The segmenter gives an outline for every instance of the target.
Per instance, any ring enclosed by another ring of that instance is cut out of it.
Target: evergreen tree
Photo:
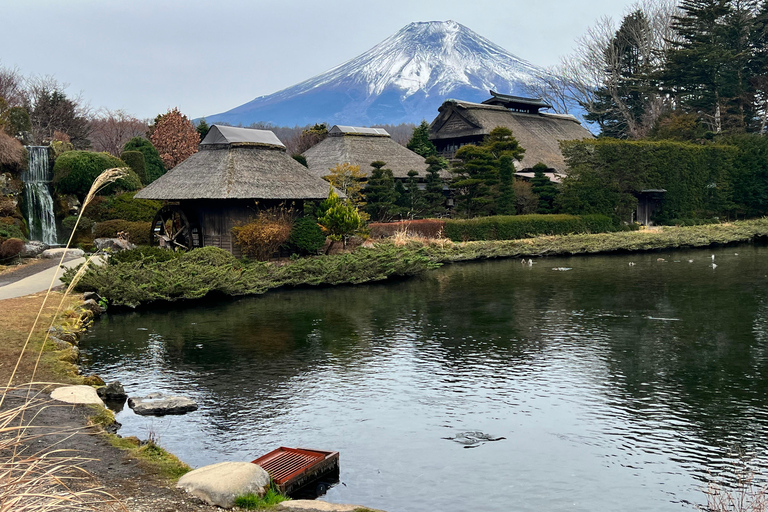
[[[533,168],[534,172],[534,176],[531,181],[532,185],[532,191],[538,196],[539,204],[537,213],[546,214],[555,213],[554,202],[556,197],[559,192],[557,188],[545,174],[549,167],[542,163],[538,163]]]
[[[426,183],[426,189],[424,195],[424,201],[426,205],[426,214],[432,216],[439,216],[445,213],[445,196],[443,192],[443,180],[439,172],[447,167],[447,162],[443,159],[436,156],[430,156],[425,160],[428,165]]]
[[[210,129],[210,127],[207,122],[205,118],[202,118],[196,127],[196,130],[199,134],[201,143],[205,137]]]
[[[436,155],[437,151],[435,146],[429,139],[429,126],[425,119],[414,130],[413,134],[406,147],[425,158]]]
[[[516,205],[514,187],[514,167],[512,157],[505,155],[499,159],[499,173],[500,183],[496,209],[498,214],[503,215],[514,215],[516,212]]]
[[[366,203],[364,209],[370,216],[372,220],[383,222],[390,221],[397,212],[397,208],[396,204],[398,196],[395,190],[394,178],[391,170],[384,168],[387,163],[380,161],[371,162],[372,172],[368,179],[364,192]]]
[[[411,169],[408,173],[407,189],[405,195],[404,195],[407,208],[403,213],[407,218],[412,219],[423,216],[427,209],[427,205],[424,198],[424,194],[419,187],[418,178],[418,173]]]

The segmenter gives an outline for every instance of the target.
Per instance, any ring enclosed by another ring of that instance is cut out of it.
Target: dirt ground
[[[43,452],[47,447],[85,458],[77,465],[93,476],[76,484],[81,490],[98,488],[116,499],[101,498],[87,509],[103,511],[126,510],[134,512],[155,511],[207,511],[220,509],[207,506],[177,489],[149,465],[132,457],[130,453],[112,446],[99,427],[89,426],[88,418],[95,413],[89,406],[74,406],[51,401],[47,392],[53,386],[40,383],[33,388],[39,397],[24,414],[24,424],[32,425],[34,434],[22,441],[28,454]],[[18,369],[12,383],[15,387],[31,381],[44,334],[63,298],[62,293],[53,293],[46,303],[34,335],[26,351],[19,357],[44,298],[43,293],[25,297],[0,301],[0,395],[5,395],[0,414],[25,402],[28,392],[18,389],[4,391],[18,361]],[[80,379],[67,364],[57,361],[55,352],[46,349],[34,375],[35,382],[78,383]],[[65,311],[78,303],[80,297],[65,298],[61,309]],[[0,458],[7,460],[8,454],[0,454]]]

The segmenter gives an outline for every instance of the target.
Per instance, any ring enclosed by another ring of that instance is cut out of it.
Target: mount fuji
[[[479,102],[488,98],[490,88],[501,93],[524,95],[525,85],[539,80],[547,74],[544,70],[516,56],[455,21],[414,22],[361,55],[322,74],[275,93],[260,97],[228,111],[205,117],[209,125],[218,122],[246,126],[260,121],[280,126],[305,125],[320,122],[347,125],[417,123],[424,119],[431,120],[437,115],[439,106],[448,98]]]

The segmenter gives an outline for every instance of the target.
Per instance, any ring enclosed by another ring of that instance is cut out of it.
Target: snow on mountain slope
[[[418,123],[423,119],[432,120],[437,114],[437,107],[450,97],[472,101],[481,101],[489,97],[489,88],[503,93],[522,94],[524,85],[540,79],[546,73],[541,69],[519,58],[460,24],[453,21],[412,23],[361,55],[320,75],[273,94],[260,97],[226,112],[206,117],[209,123],[222,122],[246,125],[256,122],[271,122],[277,125],[301,125],[324,121],[334,124],[363,125],[408,122]]]

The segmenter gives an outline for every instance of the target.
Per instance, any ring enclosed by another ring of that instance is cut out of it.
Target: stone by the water
[[[123,385],[119,381],[115,381],[110,383],[105,386],[97,388],[97,392],[100,398],[104,400],[115,401],[125,401],[127,397]]]
[[[247,462],[224,462],[202,467],[181,476],[177,484],[177,488],[181,488],[210,505],[214,505],[224,508],[233,508],[235,497],[246,494],[255,494],[263,496],[270,483],[270,478],[268,473],[258,465]]]
[[[99,250],[103,250],[107,249],[111,251],[116,252],[126,250],[133,249],[137,246],[127,240],[119,238],[98,238],[94,240],[95,247]]]
[[[103,402],[99,397],[96,391],[93,387],[85,385],[77,385],[75,386],[65,386],[57,388],[50,395],[52,399],[71,404],[95,404],[104,406]]]
[[[128,405],[133,409],[136,414],[143,415],[156,415],[181,414],[196,410],[198,407],[197,403],[187,397],[175,396],[166,396],[160,393],[153,393],[143,397],[132,397],[128,399]]]
[[[42,242],[38,241],[30,241],[24,244],[24,249],[20,252],[20,257],[25,258],[35,258],[42,254],[45,250],[50,249],[48,245]]]
[[[96,300],[92,299],[86,299],[83,304],[82,307],[92,312],[96,316],[103,314],[105,310]]]

